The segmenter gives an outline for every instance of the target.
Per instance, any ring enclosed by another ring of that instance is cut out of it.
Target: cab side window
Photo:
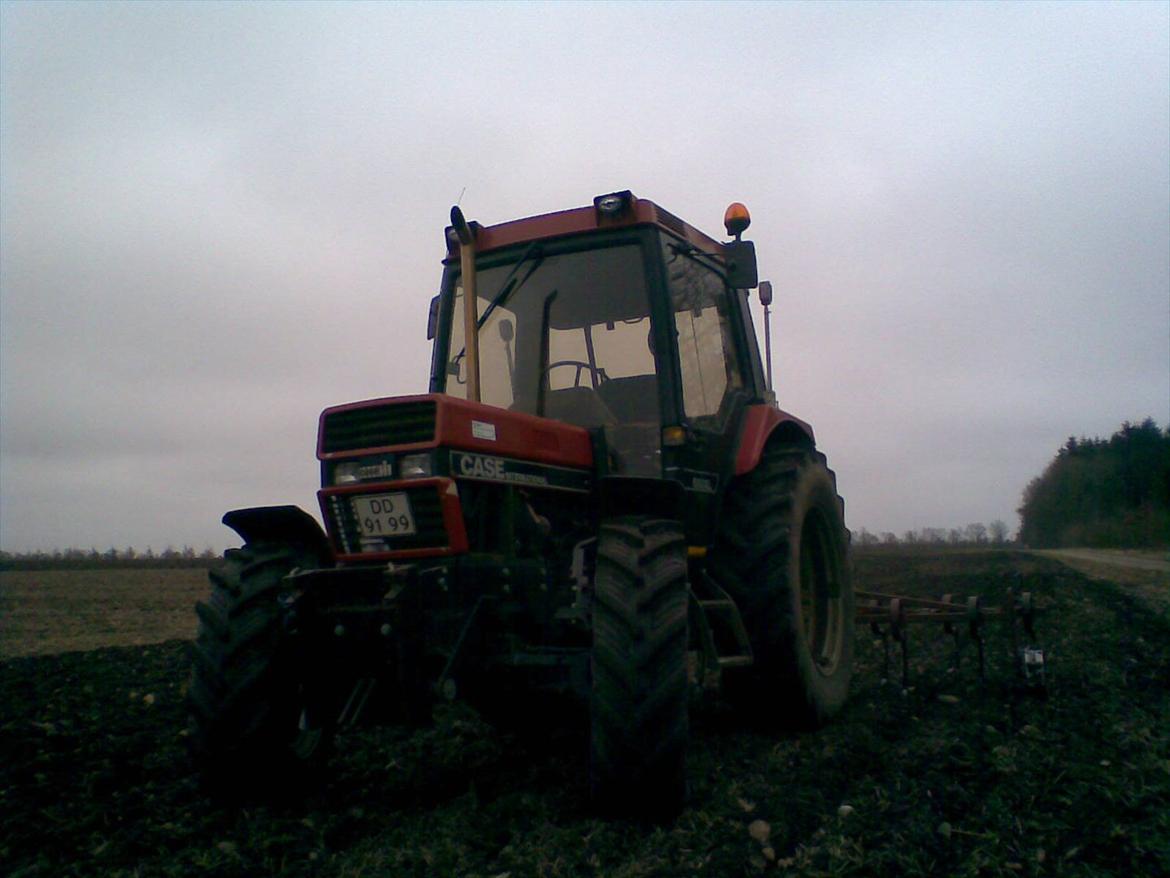
[[[729,315],[728,293],[721,276],[686,251],[686,247],[666,237],[664,241],[664,257],[671,294],[678,345],[685,414],[690,419],[717,417],[728,393],[744,386],[737,362]]]

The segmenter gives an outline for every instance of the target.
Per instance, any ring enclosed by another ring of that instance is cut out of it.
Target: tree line
[[[96,567],[112,567],[121,568],[140,567],[144,568],[207,567],[220,560],[221,556],[209,547],[198,553],[193,547],[185,545],[181,548],[170,546],[158,553],[149,547],[141,552],[131,547],[121,548],[111,547],[102,552],[96,548],[84,549],[74,548],[20,552],[0,551],[0,570],[11,569],[76,569]]]
[[[998,519],[988,524],[977,522],[958,528],[927,527],[916,530],[906,530],[900,535],[889,531],[873,533],[864,528],[853,534],[853,544],[864,547],[908,545],[925,545],[962,547],[985,546],[1003,546],[1009,544],[1008,524]]]
[[[1031,481],[1022,495],[1020,540],[1028,546],[1042,548],[1069,546],[1110,547],[1160,547],[1170,545],[1170,426],[1162,431],[1150,417],[1137,425],[1127,422],[1108,439],[1070,437],[1041,475]]]

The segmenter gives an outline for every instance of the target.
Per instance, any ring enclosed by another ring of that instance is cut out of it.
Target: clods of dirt
[[[882,553],[857,557],[858,579],[871,589],[982,595],[994,605],[1020,573],[1042,607],[1039,632],[1049,660],[1048,697],[1038,698],[1017,687],[1004,635],[989,633],[987,683],[980,683],[969,643],[953,671],[954,640],[916,627],[911,631],[911,686],[889,681],[881,642],[859,627],[857,675],[847,710],[819,732],[798,734],[746,727],[717,705],[696,711],[688,756],[692,786],[689,805],[671,825],[657,826],[602,819],[586,808],[586,739],[582,724],[544,718],[535,703],[528,718],[538,735],[500,731],[464,707],[442,711],[435,726],[416,731],[370,728],[342,735],[323,786],[303,798],[225,808],[204,797],[190,770],[184,748],[187,647],[183,641],[8,660],[0,663],[0,873],[12,876],[480,876],[553,876],[930,875],[1170,875],[1170,622],[1115,586],[1086,580],[1046,560],[1001,553]]]

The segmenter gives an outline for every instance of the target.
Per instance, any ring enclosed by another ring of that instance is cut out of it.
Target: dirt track
[[[1141,553],[1118,550],[1062,549],[1058,550],[1041,550],[1036,553],[1061,560],[1082,561],[1109,566],[1170,573],[1170,553]]]
[[[1170,623],[1109,583],[1091,582],[1048,559],[993,553],[880,553],[858,557],[859,576],[867,588],[983,595],[994,604],[1020,573],[1044,610],[1039,630],[1050,656],[1053,685],[1046,701],[1013,690],[1002,636],[989,640],[989,684],[980,686],[968,647],[959,673],[946,673],[952,643],[915,628],[912,642],[913,690],[882,683],[882,651],[859,629],[859,669],[849,707],[831,726],[812,734],[752,731],[715,708],[696,712],[690,750],[691,802],[676,822],[662,828],[598,819],[585,808],[586,745],[580,721],[550,719],[537,704],[518,730],[497,730],[466,710],[452,709],[433,728],[414,733],[370,728],[342,735],[325,785],[302,799],[227,810],[204,798],[190,773],[183,750],[186,655],[183,641],[0,661],[0,873],[15,876],[447,876],[608,876],[875,875],[1170,875]]]
[[[1165,552],[1139,552],[1115,550],[1061,549],[1036,551],[1032,554],[1054,559],[1093,580],[1118,583],[1156,612],[1170,618],[1170,556]]]

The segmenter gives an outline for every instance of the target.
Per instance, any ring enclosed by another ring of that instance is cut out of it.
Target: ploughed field
[[[204,592],[200,570],[4,572],[0,581],[0,875],[156,876],[167,875],[475,876],[882,875],[1170,875],[1170,620],[1158,606],[1112,582],[1087,579],[1052,560],[1005,552],[880,552],[856,557],[858,587],[925,595],[980,594],[995,605],[1018,573],[1043,609],[1037,631],[1050,659],[1047,699],[1016,690],[1005,634],[989,629],[987,683],[980,684],[969,646],[957,672],[949,672],[955,642],[928,626],[911,630],[911,689],[883,680],[883,654],[868,629],[858,628],[858,669],[849,706],[829,727],[811,734],[745,728],[716,706],[700,706],[692,714],[690,803],[674,822],[659,827],[597,818],[586,808],[586,739],[584,718],[551,714],[544,703],[531,704],[520,729],[495,729],[466,708],[447,708],[433,727],[416,732],[371,728],[341,735],[325,785],[304,799],[223,809],[202,796],[185,760],[183,698],[188,670],[185,639],[92,649],[96,643],[191,637],[194,600]],[[50,648],[87,650],[42,655]]]

